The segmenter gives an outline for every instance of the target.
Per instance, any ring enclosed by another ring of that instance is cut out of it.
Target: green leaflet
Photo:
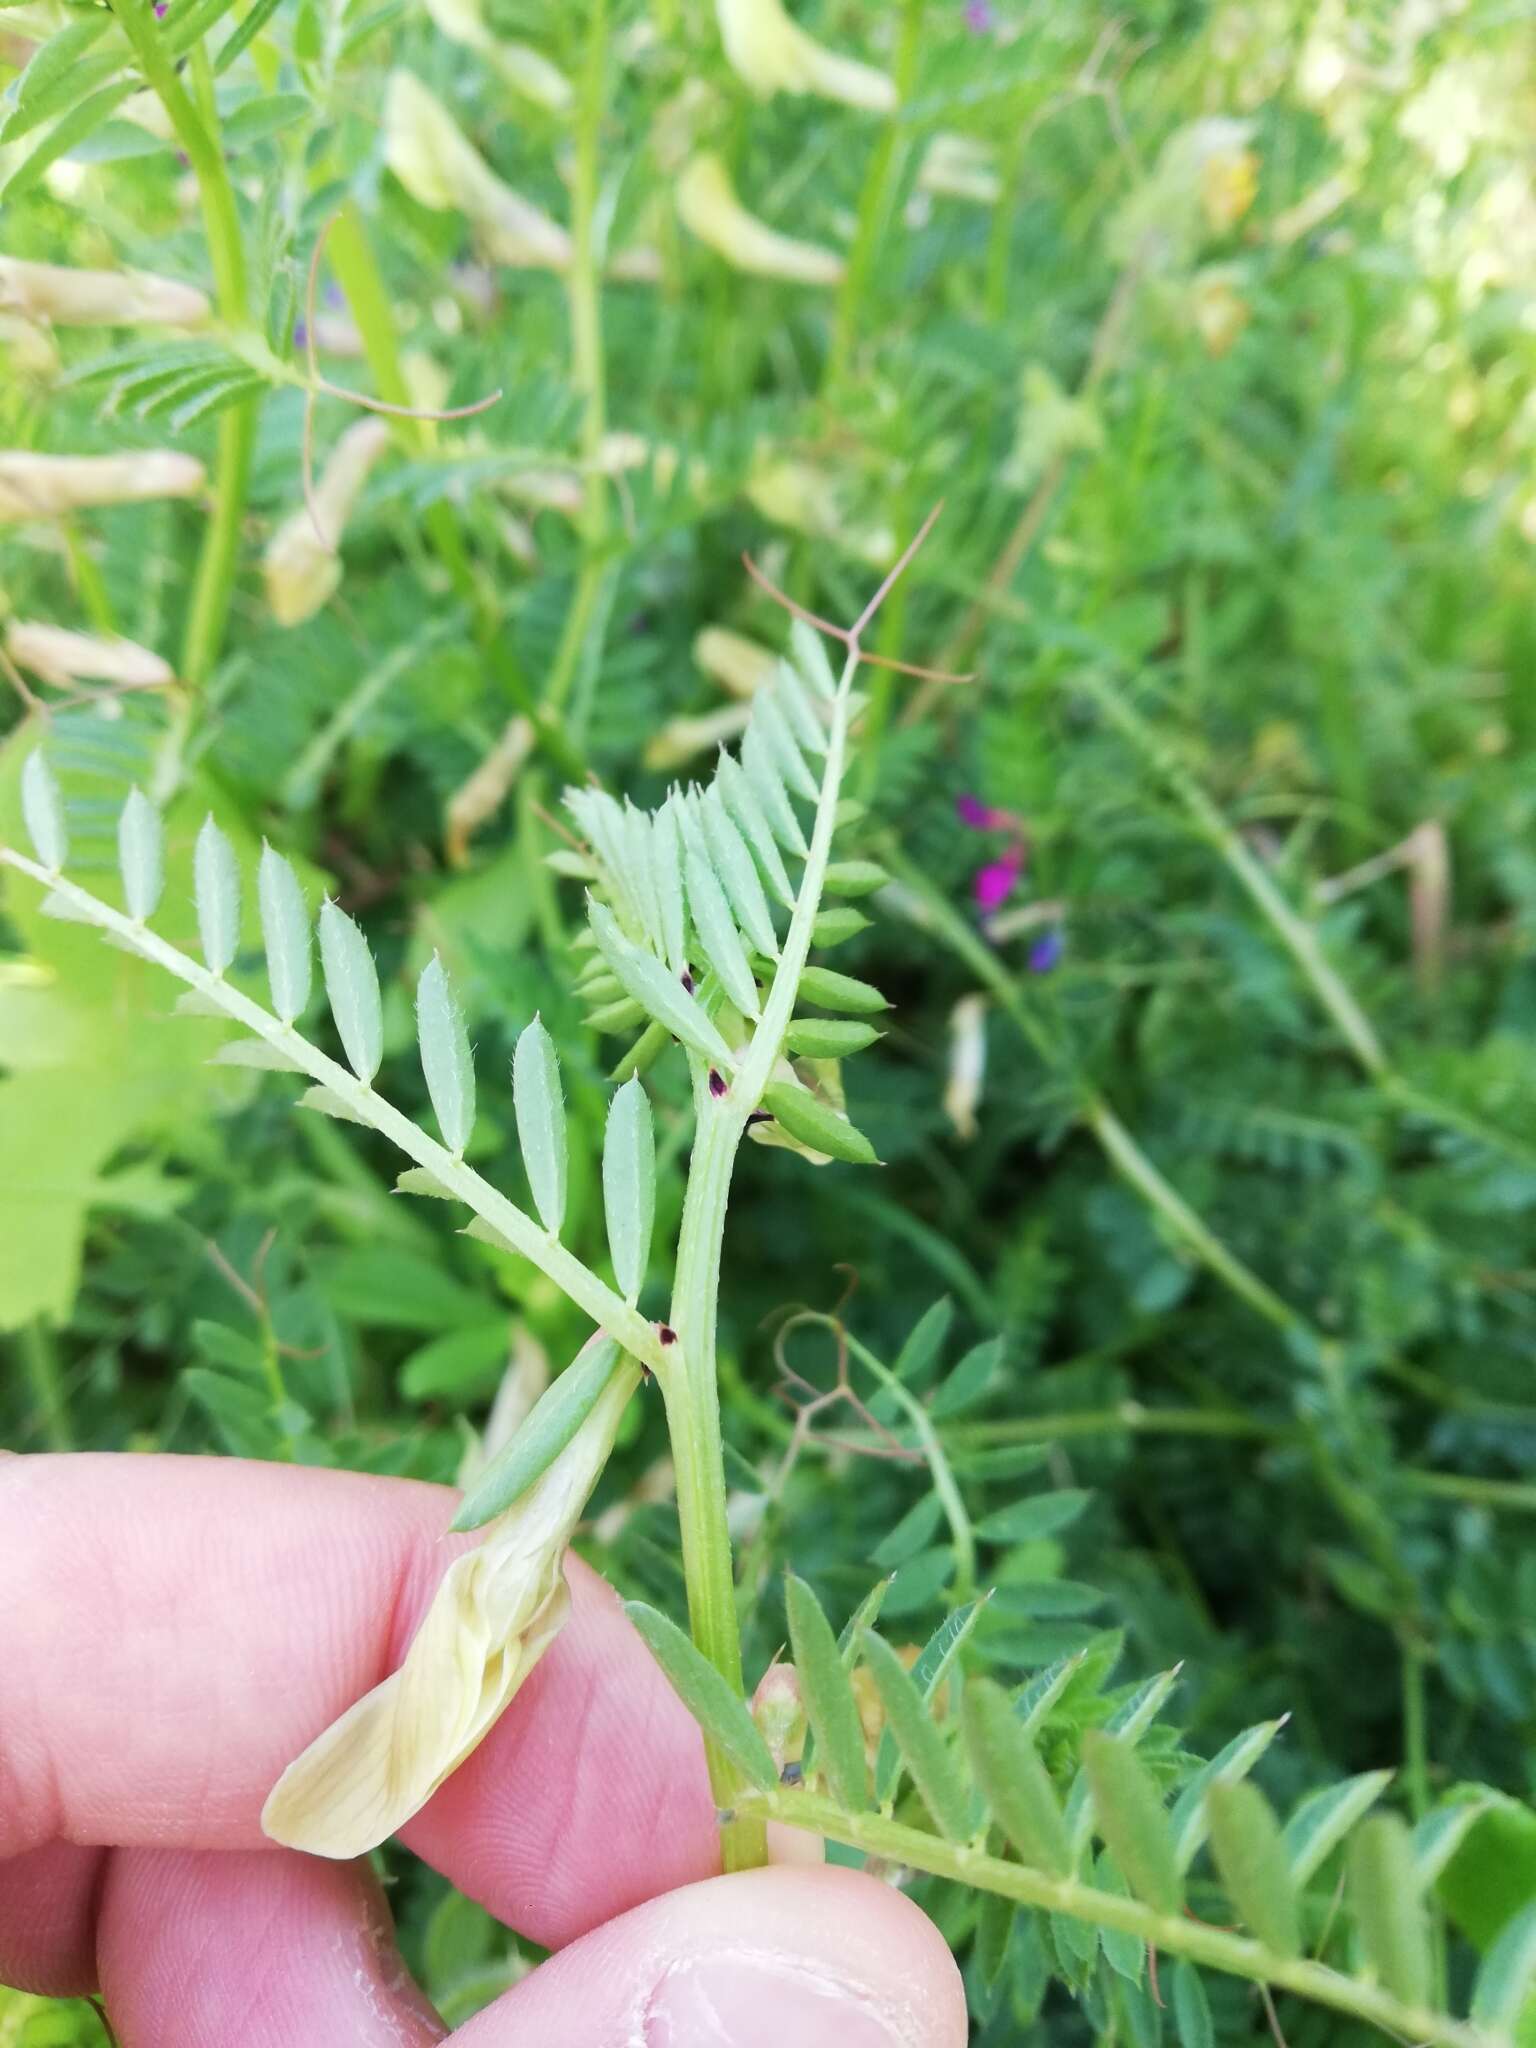
[[[800,673],[817,695],[829,699],[835,695],[837,682],[820,636],[807,621],[795,617],[790,626],[790,642],[794,661]]]
[[[201,946],[209,971],[222,975],[232,963],[238,950],[240,930],[240,875],[233,847],[210,814],[199,831],[194,854],[194,891]]]
[[[1511,1917],[1489,1950],[1478,1973],[1471,2000],[1470,2016],[1474,2023],[1504,2032],[1512,2032],[1525,2011],[1536,1979],[1536,1901],[1532,1901]]]
[[[416,1001],[418,1039],[423,1074],[446,1146],[460,1156],[469,1142],[475,1114],[475,1077],[471,1050],[463,1021],[439,957],[435,953],[419,977]]]
[[[993,1816],[1024,1862],[1058,1877],[1070,1876],[1074,1862],[1062,1813],[1053,1785],[1007,1694],[991,1680],[974,1678],[965,1690],[962,1713],[965,1739],[974,1778]]]
[[[1170,1818],[1178,1867],[1186,1871],[1205,1840],[1209,1826],[1205,1795],[1210,1785],[1218,1779],[1236,1779],[1245,1776],[1263,1754],[1284,1723],[1278,1720],[1258,1724],[1241,1732],[1199,1770],[1180,1793],[1173,1806]]]
[[[1299,1955],[1302,1943],[1298,1901],[1278,1824],[1267,1801],[1251,1780],[1215,1780],[1206,1796],[1213,1854],[1228,1896],[1251,1932],[1271,1951],[1288,1959]]]
[[[698,805],[698,815],[711,862],[723,885],[740,927],[753,947],[767,958],[776,959],[780,949],[765,891],[745,839],[727,811],[718,786],[711,786]]]
[[[548,1469],[575,1436],[621,1364],[622,1354],[616,1341],[598,1331],[540,1397],[506,1447],[468,1491],[450,1527],[456,1531],[472,1531],[513,1505]]]
[[[1135,1895],[1165,1914],[1177,1914],[1183,1907],[1183,1882],[1175,1858],[1169,1821],[1156,1787],[1129,1741],[1092,1729],[1083,1737],[1082,1754],[1092,1793],[1096,1827]]]
[[[319,945],[323,975],[333,1017],[349,1063],[360,1080],[370,1084],[381,1063],[383,1054],[382,1005],[377,971],[367,941],[353,920],[329,899],[324,900],[319,913]]]
[[[763,1104],[789,1135],[817,1151],[850,1163],[871,1164],[879,1163],[872,1144],[855,1126],[807,1090],[794,1083],[774,1082],[764,1088]]]
[[[722,1068],[734,1070],[735,1058],[723,1037],[700,1005],[658,960],[626,940],[611,911],[596,899],[589,899],[588,914],[599,947],[621,984],[645,1011],[690,1049]]]
[[[1430,1993],[1430,1943],[1413,1864],[1410,1831],[1398,1815],[1382,1814],[1369,1817],[1352,1837],[1348,1862],[1348,1894],[1364,1954],[1385,1988],[1409,2004],[1422,2004]]]
[[[1391,1781],[1392,1772],[1384,1770],[1362,1774],[1310,1795],[1300,1803],[1283,1830],[1283,1843],[1291,1877],[1296,1886],[1304,1885],[1321,1863],[1378,1799]]]
[[[672,1621],[644,1602],[625,1602],[627,1613],[673,1687],[707,1737],[734,1763],[751,1784],[766,1792],[776,1790],[779,1780],[773,1758],[745,1703]]]
[[[878,1040],[883,1035],[872,1026],[851,1020],[828,1020],[806,1019],[792,1022],[786,1035],[785,1045],[788,1052],[799,1057],[838,1059],[850,1056]]]
[[[787,908],[793,909],[796,898],[770,823],[740,763],[730,754],[722,751],[718,759],[714,784],[727,811],[739,827],[777,900]]]
[[[128,913],[141,924],[153,915],[164,889],[164,851],[163,828],[159,813],[138,787],[131,788],[119,819],[118,836],[119,865]]]
[[[758,993],[748,957],[722,886],[701,851],[689,850],[685,860],[685,877],[689,912],[708,966],[712,967],[729,999],[744,1016],[755,1021],[761,1013]]]
[[[888,1001],[878,989],[852,977],[821,967],[809,966],[802,973],[798,987],[799,998],[819,1008],[849,1012],[856,1015],[877,1013],[890,1007]]]
[[[824,890],[828,894],[850,897],[864,896],[888,884],[891,878],[885,869],[877,863],[865,860],[829,863],[824,880]]]
[[[558,1237],[565,1216],[568,1152],[565,1110],[557,1055],[552,1040],[537,1014],[519,1035],[513,1061],[514,1108],[520,1145],[536,1211],[548,1232]]]
[[[742,770],[775,839],[788,851],[803,859],[808,855],[808,846],[786,790],[779,765],[759,719],[754,717],[744,736],[740,752]]]
[[[290,1025],[301,1014],[309,998],[312,968],[309,923],[299,882],[290,864],[264,842],[258,870],[258,901],[273,1009],[281,1021]]]
[[[656,1177],[654,1128],[650,1100],[638,1077],[631,1077],[616,1093],[610,1105],[605,1133],[602,1168],[605,1215],[609,1245],[619,1289],[627,1302],[634,1303],[643,1287],[653,1233]]]
[[[967,1841],[971,1833],[970,1800],[945,1738],[932,1717],[924,1698],[894,1651],[878,1636],[867,1631],[862,1639],[865,1662],[879,1692],[890,1732],[913,1780],[941,1832],[953,1842]]]
[[[862,1724],[850,1680],[839,1653],[837,1640],[815,1595],[807,1583],[792,1574],[786,1577],[785,1596],[793,1658],[806,1714],[816,1741],[816,1763],[826,1778],[833,1797],[849,1811],[858,1811],[866,1806],[868,1769]]]
[[[753,700],[752,724],[760,733],[763,746],[787,787],[809,803],[815,803],[819,795],[818,781],[810,772],[774,687],[771,683],[756,694]]]
[[[68,844],[62,798],[56,777],[41,750],[35,748],[27,757],[22,770],[20,787],[24,823],[38,860],[44,866],[55,872],[62,868],[67,856]]]

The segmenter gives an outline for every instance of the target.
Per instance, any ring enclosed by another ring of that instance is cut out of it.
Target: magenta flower
[[[978,907],[985,917],[996,911],[1011,893],[1022,871],[1025,855],[1022,841],[1016,841],[999,859],[982,867],[973,879],[973,894]]]
[[[972,793],[961,793],[956,800],[956,812],[961,821],[972,830],[1009,833],[1009,843],[999,857],[980,868],[973,879],[973,897],[983,917],[991,916],[1011,893],[1023,871],[1027,854],[1027,844],[1023,821],[1012,812],[987,804]]]
[[[969,31],[975,34],[987,33],[995,27],[996,19],[990,0],[967,0],[964,12],[965,25]]]

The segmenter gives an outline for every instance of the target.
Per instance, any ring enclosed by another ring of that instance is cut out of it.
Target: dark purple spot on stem
[[[659,1340],[662,1346],[668,1346],[676,1342],[676,1333],[671,1327],[664,1324],[659,1326]]]
[[[716,1098],[722,1097],[727,1091],[727,1084],[717,1070],[711,1069],[709,1076],[709,1084],[711,1095]]]
[[[685,968],[680,977],[682,985],[686,993],[692,995],[694,991],[694,982],[690,971]]]

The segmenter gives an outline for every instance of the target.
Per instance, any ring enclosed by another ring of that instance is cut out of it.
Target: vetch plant
[[[789,658],[756,691],[739,755],[723,754],[707,788],[673,788],[651,812],[585,787],[565,799],[585,843],[551,858],[590,892],[577,986],[596,1029],[628,1036],[604,1133],[601,1175],[612,1283],[565,1244],[569,1142],[557,1047],[539,1016],[517,1039],[511,1102],[532,1201],[524,1211],[468,1163],[478,1098],[475,1056],[445,968],[434,955],[416,985],[416,1040],[438,1136],[400,1112],[375,1086],[385,1055],[380,979],[362,931],[330,900],[313,920],[295,869],[268,845],[255,874],[269,1003],[235,985],[243,878],[230,842],[210,818],[193,860],[200,961],[152,930],[166,875],[160,817],[136,789],[118,820],[122,910],[69,879],[66,805],[42,753],[27,758],[20,795],[34,854],[0,847],[0,860],[44,886],[48,913],[86,924],[185,983],[182,1006],[244,1027],[218,1059],[307,1077],[304,1106],[372,1128],[408,1158],[399,1191],[463,1205],[469,1232],[524,1256],[590,1318],[594,1333],[471,1483],[452,1528],[480,1539],[452,1559],[400,1666],[290,1762],[267,1801],[263,1824],[277,1841],[342,1859],[369,1851],[411,1817],[493,1726],[563,1622],[565,1551],[643,1375],[658,1383],[671,1437],[690,1631],[639,1601],[628,1612],[702,1729],[727,1868],[761,1862],[770,1820],[835,1839],[884,1864],[949,1879],[985,1897],[982,1968],[995,1972],[1010,1941],[1053,1943],[1040,1973],[1062,1977],[1099,2029],[1150,2039],[1159,2002],[1157,1957],[1169,1958],[1183,2038],[1210,2038],[1198,1965],[1304,1996],[1409,2039],[1465,2048],[1509,2040],[1536,1973],[1536,1930],[1522,1915],[1484,1956],[1466,2020],[1452,2017],[1424,1965],[1429,1894],[1486,1808],[1472,1799],[1428,1813],[1415,1829],[1376,1808],[1390,1775],[1374,1771],[1309,1794],[1282,1825],[1248,1778],[1283,1724],[1259,1722],[1198,1767],[1159,1724],[1178,1670],[1111,1693],[1112,1645],[1065,1656],[1015,1692],[964,1670],[985,1603],[973,1597],[977,1544],[1029,1543],[1067,1524],[1088,1498],[1072,1487],[1030,1496],[972,1525],[926,1406],[903,1380],[935,1362],[949,1310],[926,1316],[893,1370],[847,1339],[929,1467],[955,1537],[957,1607],[910,1664],[878,1629],[883,1581],[837,1634],[809,1584],[790,1576],[784,1598],[796,1680],[771,1689],[761,1725],[746,1704],[714,1353],[723,1235],[737,1153],[753,1129],[816,1158],[869,1163],[874,1149],[843,1112],[837,1063],[875,1038],[880,992],[811,958],[860,919],[852,904],[886,879],[871,861],[833,858],[847,759],[857,731],[862,636],[922,533],[851,628],[835,675],[807,616],[794,620]],[[655,1225],[656,1144],[644,1074],[676,1045],[687,1065],[696,1123],[666,1322],[640,1310]],[[316,956],[345,1063],[321,1051],[300,1027],[314,990]],[[982,1382],[994,1371],[996,1346],[980,1346],[955,1373]]]
[[[674,790],[652,814],[588,789],[566,795],[589,851],[554,861],[589,882],[589,959],[578,985],[600,1029],[643,1028],[609,1115],[601,1174],[617,1292],[562,1244],[568,1141],[557,1050],[538,1017],[520,1035],[512,1068],[512,1101],[535,1214],[523,1212],[465,1162],[476,1119],[473,1052],[445,970],[435,955],[419,976],[416,1011],[420,1059],[441,1139],[402,1116],[373,1086],[383,1054],[381,987],[366,940],[345,912],[327,900],[317,919],[320,973],[347,1065],[321,1052],[298,1028],[314,984],[315,930],[294,868],[268,845],[256,878],[271,1007],[262,1007],[228,981],[238,942],[241,877],[230,845],[211,818],[199,834],[194,875],[202,964],[149,929],[164,886],[162,827],[153,805],[134,789],[119,821],[119,866],[127,911],[117,911],[66,878],[65,807],[42,755],[28,758],[21,793],[36,860],[6,848],[5,860],[51,886],[47,910],[90,923],[188,984],[187,1005],[231,1017],[251,1034],[223,1048],[220,1059],[308,1075],[304,1106],[379,1130],[413,1161],[400,1190],[464,1203],[474,1232],[527,1257],[594,1321],[598,1333],[476,1485],[458,1526],[490,1528],[479,1549],[451,1568],[401,1672],[356,1706],[289,1770],[267,1811],[279,1837],[344,1856],[374,1845],[412,1814],[493,1723],[560,1623],[560,1561],[641,1368],[656,1376],[668,1409],[694,1642],[733,1699],[743,1691],[715,1370],[715,1326],[722,1237],[735,1156],[751,1122],[768,1118],[812,1156],[870,1162],[874,1149],[841,1112],[819,1066],[869,1043],[884,999],[869,985],[810,963],[812,949],[846,927],[822,899],[879,885],[879,869],[831,861],[864,630],[911,550],[850,632],[837,678],[809,624],[795,620],[791,658],[757,694],[738,760],[724,755],[709,789]],[[637,1307],[653,1235],[655,1147],[641,1071],[673,1039],[689,1063],[697,1124],[667,1323],[647,1322]],[[728,1745],[709,1743],[711,1780],[723,1811],[744,1782]],[[727,1861],[760,1861],[762,1824],[745,1818],[725,1826]]]

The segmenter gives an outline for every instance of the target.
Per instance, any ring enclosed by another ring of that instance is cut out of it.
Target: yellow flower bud
[[[142,451],[102,456],[52,455],[20,450],[0,452],[0,525],[58,516],[78,509],[167,498],[190,498],[202,492],[205,478],[204,466],[194,458],[174,451]]]
[[[145,273],[84,269],[32,262],[0,254],[0,310],[18,312],[34,320],[46,320],[58,325],[158,326],[189,328],[203,325],[210,315],[210,303],[201,291],[177,281]]]
[[[341,437],[312,494],[321,529],[307,504],[294,511],[272,536],[262,564],[268,604],[280,625],[293,627],[314,615],[332,596],[341,578],[339,547],[343,529],[371,469],[389,444],[389,431],[381,419],[369,417],[354,424]]]
[[[11,619],[5,629],[5,649],[13,662],[54,687],[64,687],[81,680],[110,684],[129,689],[162,687],[174,680],[174,670],[160,655],[124,637],[87,635],[39,622]]]
[[[528,1492],[485,1529],[481,1544],[449,1566],[400,1668],[351,1707],[286,1768],[263,1807],[262,1827],[271,1840],[311,1853],[345,1861],[370,1852],[408,1821],[489,1732],[562,1626],[569,1605],[562,1566],[571,1535],[612,1447],[619,1420],[640,1374],[628,1361],[613,1376],[575,1436]]]
[[[1003,190],[993,146],[976,138],[950,133],[935,134],[925,152],[916,180],[919,192],[970,201],[982,205],[995,205]]]
[[[412,197],[431,210],[460,210],[473,222],[488,252],[500,263],[518,267],[568,268],[571,258],[571,239],[560,225],[498,178],[458,127],[447,110],[410,72],[395,70],[388,81],[385,109],[386,163]]]
[[[655,732],[646,744],[643,755],[644,765],[659,772],[669,771],[704,753],[714,753],[720,747],[738,740],[747,725],[750,707],[743,703],[734,703],[712,712],[700,715],[682,715],[668,721]]]
[[[684,170],[675,190],[679,216],[690,232],[736,268],[746,272],[808,284],[837,285],[844,273],[843,258],[829,248],[780,234],[750,212],[739,201],[722,160],[710,152],[693,157]]]
[[[780,90],[795,94],[810,93],[875,112],[890,112],[897,104],[896,86],[887,75],[858,61],[838,55],[816,41],[790,18],[780,0],[716,0],[716,13],[728,62],[754,93],[765,98]]]

